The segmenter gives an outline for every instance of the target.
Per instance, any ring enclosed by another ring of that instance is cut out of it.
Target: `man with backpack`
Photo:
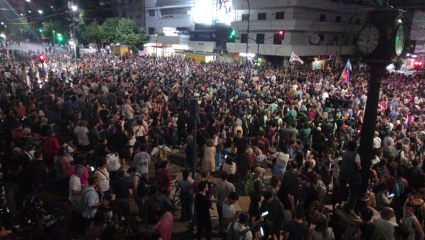
[[[245,194],[251,197],[254,196],[259,196],[261,195],[261,191],[263,186],[262,181],[263,176],[265,172],[265,169],[258,167],[254,169],[254,172],[248,180],[245,185],[244,190]]]
[[[405,191],[408,187],[409,185],[407,181],[407,180],[402,177],[402,169],[399,167],[395,169],[394,173],[394,177],[388,180],[389,189],[391,189],[391,191],[394,195],[393,201],[392,202],[392,206],[395,211],[395,213],[397,221],[402,217],[402,208],[405,196]]]
[[[253,236],[251,230],[248,226],[246,226],[248,223],[248,215],[242,212],[239,216],[239,221],[233,220],[235,221],[232,221],[228,228],[226,236],[227,240],[241,240],[239,239],[246,240],[252,240]]]
[[[128,174],[133,178],[132,182],[132,186],[134,198],[139,210],[139,217],[141,218],[143,214],[143,203],[142,198],[146,196],[149,192],[150,188],[149,184],[149,180],[138,172],[136,171],[136,167],[130,167],[127,171]]]
[[[157,172],[158,168],[163,162],[168,160],[168,154],[172,154],[173,152],[172,150],[165,145],[165,141],[163,138],[159,138],[158,141],[158,146],[157,146],[152,150],[151,154],[151,158],[155,163],[155,173]]]

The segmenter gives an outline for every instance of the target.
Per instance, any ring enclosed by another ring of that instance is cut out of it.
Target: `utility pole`
[[[249,46],[249,40],[250,24],[250,14],[251,10],[250,5],[250,0],[247,0],[248,6],[248,16],[247,33],[247,37],[246,42],[247,40],[246,47],[246,65],[247,71],[245,80],[247,80],[249,72],[250,72],[249,69],[248,52]]]
[[[68,3],[70,4],[67,4],[71,6],[69,6],[72,22],[72,28],[71,37],[74,41],[74,48],[75,60],[75,64],[77,67],[78,68],[77,58],[77,54],[78,40],[76,34],[75,17],[75,13],[73,13],[77,11],[77,8],[75,4],[75,0],[71,0],[73,1]]]
[[[53,43],[53,50],[55,47],[55,30],[52,31]],[[54,53],[54,50],[53,51]]]

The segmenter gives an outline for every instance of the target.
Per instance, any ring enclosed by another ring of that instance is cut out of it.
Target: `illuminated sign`
[[[194,7],[191,13],[195,23],[221,23],[231,24],[230,23],[235,20],[235,12],[232,5],[232,0],[195,0]]]

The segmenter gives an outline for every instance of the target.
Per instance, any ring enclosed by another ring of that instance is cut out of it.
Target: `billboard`
[[[215,0],[215,10],[216,8],[214,19],[213,17],[213,22],[227,23],[231,24],[230,23],[233,19],[235,15],[232,4],[232,0]]]
[[[235,16],[235,12],[232,5],[232,0],[198,0],[194,2],[194,8],[192,12],[192,15],[195,23],[207,24],[216,23],[224,23],[229,24],[234,20]]]

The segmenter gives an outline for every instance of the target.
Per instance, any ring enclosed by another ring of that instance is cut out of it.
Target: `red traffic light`
[[[423,66],[425,64],[421,61],[415,61],[414,64],[414,69],[417,70],[421,69]]]
[[[284,40],[284,32],[285,31],[281,30],[277,32],[279,33],[278,34],[279,40],[282,40],[280,41]]]
[[[44,63],[45,59],[45,56],[44,55],[40,55],[39,58],[40,62],[43,63]]]

